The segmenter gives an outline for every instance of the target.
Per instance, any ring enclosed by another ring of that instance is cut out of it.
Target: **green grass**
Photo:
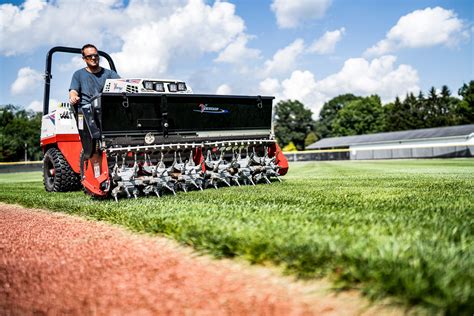
[[[14,183],[29,182],[35,182],[42,181],[42,173],[40,172],[23,172],[21,173],[0,173],[0,184]]]
[[[275,264],[284,268],[286,272],[304,278],[330,277],[338,288],[357,287],[372,298],[390,297],[405,303],[427,307],[433,311],[451,314],[471,314],[474,310],[474,159],[452,160],[415,160],[359,162],[354,161],[293,163],[283,183],[189,192],[172,196],[141,198],[137,200],[103,201],[94,200],[79,192],[63,194],[49,194],[44,191],[39,174],[0,174],[0,201],[76,214],[125,226],[134,231],[164,234],[191,246],[219,257],[242,257],[253,263]]]

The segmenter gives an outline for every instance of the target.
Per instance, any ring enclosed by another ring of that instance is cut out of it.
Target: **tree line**
[[[397,96],[393,102],[383,105],[378,95],[373,95],[366,97],[344,94],[335,97],[324,104],[316,121],[312,117],[313,113],[297,100],[280,101],[275,107],[275,134],[280,145],[287,151],[300,150],[322,138],[357,135],[385,132],[468,124],[474,124],[474,81],[470,81],[469,84],[465,84],[458,90],[458,94],[461,98],[454,97],[447,86],[443,86],[439,92],[433,86],[426,95],[420,92],[416,96],[412,93],[406,94],[403,101]]]
[[[30,111],[22,110],[15,106],[11,105],[0,106],[0,162],[24,161],[25,157],[25,150],[27,159],[31,161],[36,160],[40,160],[42,156],[40,145],[40,136],[41,120],[42,114]]]

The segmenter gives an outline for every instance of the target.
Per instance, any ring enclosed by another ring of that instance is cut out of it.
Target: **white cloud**
[[[302,71],[296,70],[291,74],[290,78],[283,80],[282,85],[284,94],[286,98],[291,99],[297,99],[300,97],[302,102],[309,104],[310,106],[316,102],[321,101],[322,97],[321,93],[317,90],[317,83],[315,79],[313,74],[309,71]]]
[[[216,94],[221,95],[228,95],[232,93],[232,90],[230,86],[226,84],[223,84],[219,86],[216,91]]]
[[[167,17],[174,13],[176,10],[184,6],[190,0],[152,0],[154,1],[146,0],[131,0],[129,4],[125,10],[125,13],[127,16],[135,21],[152,21],[158,19],[162,19]]]
[[[374,59],[370,62],[363,58],[352,58],[347,60],[340,71],[318,81],[310,71],[303,71],[297,70],[292,73],[290,77],[280,82],[276,79],[272,78],[267,78],[260,83],[260,90],[268,94],[276,96],[277,100],[295,99],[299,100],[312,110],[316,118],[324,102],[336,96],[345,93],[352,93],[356,95],[365,96],[373,94],[378,94],[384,102],[392,101],[397,95],[402,96],[409,92],[418,92],[420,89],[418,85],[419,81],[417,71],[409,65],[400,65],[396,67],[396,57],[389,55]]]
[[[122,76],[156,76],[165,75],[169,67],[181,63],[183,58],[190,59],[197,58],[207,53],[219,53],[218,61],[233,62],[240,58],[246,59],[258,57],[260,52],[246,47],[247,41],[252,37],[245,33],[245,23],[235,12],[235,7],[232,3],[217,1],[210,5],[204,0],[158,0],[154,1],[140,0],[132,0],[126,6],[122,0],[69,1],[64,0],[50,1],[28,0],[18,7],[11,4],[0,5],[0,43],[9,43],[0,45],[0,55],[13,55],[29,52],[39,47],[48,47],[59,45],[80,47],[85,43],[91,42],[103,49],[113,49],[111,54]],[[239,49],[237,53],[230,53],[231,48]],[[75,15],[71,19],[71,11]]]
[[[299,38],[297,39],[287,46],[279,50],[269,59],[264,62],[264,66],[261,73],[265,77],[269,77],[288,74],[288,73],[296,68],[298,58],[305,52],[315,52],[321,54],[325,54],[333,52],[337,43],[341,38],[345,32],[345,28],[340,28],[340,29],[326,33],[319,39],[314,42],[310,47],[306,48],[305,45],[304,40]]]
[[[42,112],[43,108],[43,103],[37,100],[34,100],[28,105],[26,109],[29,110],[31,110],[37,112]]]
[[[30,110],[36,112],[42,112],[43,110],[43,102],[38,100],[33,100],[26,108],[26,110]],[[55,99],[50,99],[49,106],[49,112],[56,110],[59,103],[60,102]]]
[[[306,107],[310,108],[315,116],[319,113],[320,108],[326,99],[324,95],[319,92],[317,88],[317,82],[313,74],[309,71],[303,71],[297,70],[292,72],[289,78],[286,79],[281,82],[274,78],[268,78],[259,83],[259,88],[261,93],[263,94],[275,96],[275,102],[278,102],[282,100],[298,100],[303,103]]]
[[[346,60],[342,69],[337,73],[329,76],[318,82],[317,88],[326,95],[332,97],[342,93],[353,93],[359,95],[363,95],[378,94],[383,101],[389,101],[397,95],[402,95],[409,91],[416,92],[420,90],[418,85],[419,79],[417,71],[409,65],[402,64],[395,68],[396,56],[387,55],[374,59],[370,62],[363,58],[353,58]]]
[[[123,9],[116,5],[117,1],[73,1],[61,0],[50,2],[35,0],[28,0],[18,7],[10,4],[0,5],[0,48],[0,54],[11,55],[28,52],[40,46],[50,47],[56,45],[79,46],[87,42],[93,42],[100,46],[106,38],[112,37],[117,40],[116,34],[120,31]]]
[[[274,55],[272,59],[265,61],[264,66],[263,72],[264,76],[268,76],[276,74],[284,74],[296,67],[296,61],[297,57],[303,53],[304,49],[304,42],[302,39],[298,39],[286,47],[277,51]]]
[[[339,29],[332,31],[327,31],[323,36],[312,43],[308,49],[309,52],[314,52],[320,54],[326,54],[333,53],[335,49],[336,44],[340,41],[345,32],[345,28],[343,27]]]
[[[235,41],[231,42],[225,49],[221,51],[217,58],[214,60],[217,62],[224,62],[238,64],[244,64],[251,60],[260,58],[260,50],[256,49],[252,49],[247,47],[248,37],[242,34],[235,39]]]
[[[15,6],[11,4],[4,4],[0,6],[0,21],[2,21],[0,24],[0,34],[3,34],[11,32],[16,32],[23,29],[29,28],[35,20],[36,21],[39,17],[41,12],[47,5],[45,1],[37,0],[28,0],[20,7]]]
[[[403,48],[409,48],[428,47],[437,45],[454,46],[458,44],[461,39],[469,37],[469,33],[466,26],[462,20],[458,19],[456,13],[451,10],[447,10],[439,7],[427,8],[423,10],[416,10],[400,18],[395,26],[390,29],[385,38],[369,49],[364,54],[368,56],[381,55]]]
[[[275,12],[278,26],[281,28],[292,28],[296,27],[305,21],[316,19],[323,17],[326,11],[331,4],[332,0],[272,0],[271,9]]]
[[[22,67],[18,72],[17,79],[13,83],[10,88],[11,93],[14,95],[19,95],[24,94],[30,92],[38,87],[40,83],[43,79],[42,74],[37,71],[28,67]]]
[[[192,0],[185,6],[178,9],[169,17],[140,25],[132,28],[123,35],[124,43],[121,52],[112,55],[119,65],[121,75],[127,75],[132,74],[141,76],[161,74],[167,71],[169,65],[172,61],[179,62],[179,58],[190,58],[197,57],[204,53],[213,52],[218,52],[224,48],[243,33],[245,26],[243,20],[235,14],[235,5],[228,3],[216,1],[212,7],[205,4],[200,0]]]
[[[272,78],[266,78],[266,79],[260,82],[259,85],[259,93],[265,95],[270,95],[278,97],[280,95],[281,85],[278,79]]]

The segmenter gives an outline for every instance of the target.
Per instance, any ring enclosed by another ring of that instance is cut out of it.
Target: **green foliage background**
[[[0,162],[9,161],[17,161],[24,160],[25,152],[25,145],[26,143],[27,156],[28,160],[32,161],[41,159],[40,137],[41,125],[41,113],[36,113],[18,109],[18,108],[11,105],[8,105],[0,108]]]
[[[17,174],[0,175],[0,201],[53,210],[122,225],[134,231],[165,235],[217,257],[241,257],[253,263],[278,265],[288,273],[303,278],[329,277],[336,288],[358,288],[372,298],[390,297],[403,303],[426,307],[433,313],[443,313],[456,315],[471,314],[474,309],[474,181],[474,159],[458,159],[454,160],[418,160],[361,162],[345,161],[294,163],[290,165],[290,172],[283,181],[265,185],[223,188],[156,197],[120,200],[118,204],[110,200],[102,201],[94,200],[80,192],[59,194],[44,192],[39,173],[29,177]]]
[[[347,94],[340,95],[326,102],[321,109],[318,120],[314,121],[312,117],[312,112],[308,109],[301,102],[292,100],[280,101],[276,106],[276,118],[275,133],[281,147],[287,146],[292,141],[300,151],[312,143],[305,139],[313,132],[316,136],[314,142],[321,138],[356,135],[405,130],[448,126],[474,123],[474,81],[470,81],[469,84],[465,84],[457,91],[461,98],[453,97],[451,92],[447,86],[443,86],[439,92],[433,86],[426,96],[421,92],[416,96],[412,93],[407,93],[402,102],[398,96],[393,102],[383,105],[378,95],[364,97]]]
[[[304,150],[304,140],[313,127],[314,123],[311,110],[305,108],[302,102],[289,100],[287,101],[278,103],[275,109],[276,120],[274,130],[279,143],[285,146],[292,142],[298,150]]]

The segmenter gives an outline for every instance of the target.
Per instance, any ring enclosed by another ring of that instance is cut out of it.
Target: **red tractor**
[[[272,179],[279,179],[288,171],[288,162],[274,139],[272,120],[272,96],[242,96],[194,94],[184,81],[163,79],[108,79],[102,92],[94,98],[91,103],[76,110],[67,104],[60,104],[56,110],[49,112],[49,99],[51,75],[51,62],[53,53],[60,52],[80,54],[80,48],[54,47],[47,54],[41,138],[41,145],[45,154],[43,164],[44,184],[47,191],[70,191],[83,187],[87,193],[97,197],[134,197],[151,194],[159,196],[166,192],[187,191],[193,189],[201,190],[210,187],[264,183],[271,183]],[[113,61],[107,53],[99,51],[99,55],[107,60],[111,69],[116,70]]]

